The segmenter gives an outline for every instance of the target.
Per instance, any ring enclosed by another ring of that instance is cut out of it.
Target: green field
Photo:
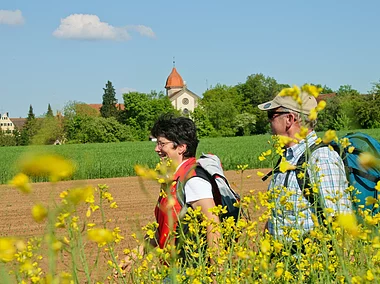
[[[82,144],[53,146],[5,147],[0,147],[0,155],[2,162],[2,166],[0,169],[0,183],[5,183],[11,179],[18,171],[18,161],[26,154],[35,152],[40,153],[56,153],[74,161],[77,167],[73,179],[89,179],[134,176],[133,166],[136,164],[146,165],[153,168],[158,161],[156,153],[154,152],[155,142],[145,141],[143,142],[131,142],[100,144]],[[248,164],[249,168],[256,168],[271,167],[270,161],[259,162],[258,157],[265,150],[269,149],[268,140],[270,140],[270,135],[260,135],[255,136],[224,138],[206,138],[201,140],[198,149],[198,157],[202,152],[215,154],[220,157],[226,171],[236,169],[237,164]],[[380,141],[380,129],[373,129],[369,130],[359,130],[369,134]],[[339,136],[346,134],[346,131],[340,131]],[[318,133],[322,136],[324,133]]]

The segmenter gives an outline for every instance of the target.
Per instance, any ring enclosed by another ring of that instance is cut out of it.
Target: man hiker
[[[302,155],[310,148],[316,148],[305,161],[310,165],[307,172],[311,184],[318,184],[319,192],[314,195],[311,188],[308,196],[315,196],[314,200],[319,203],[319,209],[329,212],[334,215],[353,211],[349,195],[345,190],[348,185],[342,159],[337,152],[328,147],[316,147],[316,142],[318,138],[314,130],[316,120],[309,120],[310,112],[318,105],[314,96],[302,91],[299,96],[303,103],[296,102],[291,96],[282,96],[278,95],[272,100],[259,105],[259,109],[267,112],[273,134],[290,138],[283,155],[288,163],[295,166]],[[314,225],[312,214],[322,217],[326,215],[318,212],[318,207],[313,204],[300,186],[300,176],[296,178],[300,171],[292,170],[282,172],[275,169],[268,189],[278,193],[275,199],[275,206],[272,210],[272,215],[267,224],[267,228],[270,234],[277,238],[282,238],[292,229],[300,230],[301,235],[313,229]],[[297,142],[293,141],[299,136],[302,126],[308,128],[306,138]],[[310,188],[309,183],[302,186]],[[287,205],[283,206],[285,198]],[[317,218],[322,222],[321,218]]]

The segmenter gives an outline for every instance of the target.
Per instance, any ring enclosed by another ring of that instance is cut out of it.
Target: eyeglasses
[[[287,114],[291,112],[268,112],[267,114],[268,116],[268,120],[272,121],[273,119],[283,114]]]
[[[159,141],[157,141],[156,144],[159,149],[161,149],[166,145],[172,143],[176,143],[172,141],[165,142]]]

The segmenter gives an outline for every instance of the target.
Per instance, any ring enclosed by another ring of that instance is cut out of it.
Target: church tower
[[[188,89],[186,84],[178,72],[173,64],[172,70],[166,81],[165,87],[166,89],[166,93],[176,110],[180,110],[183,114],[187,114],[194,111],[195,107],[197,107],[198,103],[199,96],[194,93]]]

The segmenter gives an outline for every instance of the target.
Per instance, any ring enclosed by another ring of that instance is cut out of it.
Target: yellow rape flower
[[[296,169],[296,166],[291,164],[287,161],[284,159],[280,162],[279,168],[282,173],[284,173],[289,170],[293,170]]]
[[[326,102],[323,100],[319,101],[319,102],[316,108],[316,109],[318,112],[323,110],[326,106]]]
[[[32,215],[33,219],[37,222],[41,222],[47,217],[48,211],[44,206],[40,204],[37,204],[33,206],[32,211]]]
[[[15,240],[11,238],[6,237],[4,238],[0,238],[0,261],[7,262],[9,262],[13,260],[15,256],[16,251],[15,244]]]
[[[298,140],[302,140],[305,139],[308,133],[308,128],[303,126],[301,126],[300,131],[298,134],[297,132],[295,136]]]
[[[270,251],[271,246],[270,245],[270,241],[266,239],[264,239],[261,243],[261,247],[260,245],[261,250],[264,254]]]
[[[365,204],[366,206],[375,204],[375,202],[376,204],[378,200],[375,198],[371,196],[367,196],[365,200],[366,200]]]
[[[32,156],[22,161],[21,166],[22,172],[30,176],[44,176],[49,177],[50,181],[55,182],[65,178],[69,177],[73,174],[74,170],[74,166],[72,162],[63,158],[63,157],[56,155],[48,155],[38,155]]]
[[[368,152],[364,152],[359,154],[358,161],[361,166],[366,169],[373,168],[379,165],[380,161],[370,153]]]
[[[359,235],[359,231],[356,218],[354,214],[350,213],[351,214],[339,214],[338,217],[338,224],[343,228],[350,234],[355,237]]]
[[[21,192],[26,193],[30,193],[31,191],[31,185],[29,184],[29,180],[28,176],[23,173],[19,173],[10,181],[9,182],[10,185],[15,187],[19,189]]]
[[[354,153],[352,152],[356,149],[355,148],[354,146],[350,146],[348,149],[348,153]]]
[[[342,139],[341,138],[340,143],[343,148],[347,148],[350,144],[351,146],[351,144],[348,138],[346,137]]]
[[[265,174],[260,171],[257,171],[257,175],[260,177],[263,177],[264,175]]]
[[[294,99],[297,100],[301,91],[299,87],[295,85],[293,85],[293,88],[285,88],[280,91],[279,96],[290,96]]]
[[[374,280],[374,276],[371,270],[368,270],[366,274],[366,279],[369,281],[373,281]]]
[[[113,235],[111,231],[107,229],[89,229],[87,235],[88,239],[95,242],[99,244],[109,243],[113,241]]]
[[[318,97],[320,93],[323,89],[323,88],[312,85],[306,84],[301,87],[302,91],[306,92],[311,95],[315,97],[316,98]]]
[[[336,131],[334,130],[328,130],[327,132],[326,130],[324,137],[323,136],[323,141],[325,144],[329,144],[331,141],[336,140],[337,140],[337,138]]]
[[[279,140],[278,141],[279,146],[282,147],[286,146],[292,142],[293,142],[297,143],[296,142],[298,141],[294,139],[287,136],[279,135],[277,135],[275,139]]]
[[[317,110],[318,109],[315,108],[311,109],[309,116],[308,115],[309,120],[313,121],[316,120],[318,115]]]
[[[94,188],[91,186],[86,186],[88,187],[80,188],[69,189],[68,194],[66,197],[67,200],[73,204],[76,205],[81,202],[85,202],[89,196],[93,195],[94,191]]]
[[[263,161],[267,158],[265,156],[261,155],[258,157],[259,161]]]
[[[380,191],[380,181],[378,181],[375,187],[376,190],[379,191]]]

